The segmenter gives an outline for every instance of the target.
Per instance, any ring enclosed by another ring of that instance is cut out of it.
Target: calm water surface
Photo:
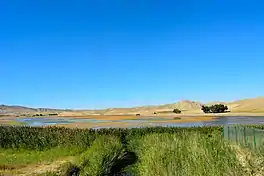
[[[185,123],[187,122],[181,122],[177,123],[173,122],[169,122],[169,121],[165,123],[158,121],[164,120],[168,120],[168,118],[157,117],[153,117],[147,118],[146,117],[142,118],[127,120],[102,120],[94,119],[88,118],[90,119],[66,118],[51,117],[37,118],[16,118],[14,119],[15,121],[24,123],[25,125],[32,126],[43,126],[59,124],[83,123],[90,123],[95,124],[98,126],[95,128],[100,128],[100,123],[102,123],[109,122],[107,123],[116,122],[123,122],[130,123],[132,124],[128,126],[130,127],[149,126],[169,126],[182,127],[201,126],[218,125],[239,124],[264,124],[264,116],[262,117],[250,117],[242,116],[230,117],[226,116],[228,117],[217,117],[213,120],[209,121],[191,122]]]

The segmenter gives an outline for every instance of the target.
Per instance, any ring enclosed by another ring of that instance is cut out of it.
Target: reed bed
[[[87,175],[92,176],[117,175],[152,176],[152,175],[169,176],[203,176],[242,175],[246,175],[230,143],[222,137],[223,131],[223,127],[219,126],[209,127],[193,127],[189,128],[163,127],[157,127],[126,129],[102,129],[98,130],[86,129],[72,129],[57,127],[34,128],[32,127],[22,127],[0,126],[0,176],[1,174],[1,166],[5,171],[16,165],[23,164],[39,164],[39,162],[51,161],[72,155],[75,159],[63,166],[61,170],[49,170],[45,173],[39,173],[39,175],[78,175],[83,176]],[[8,170],[12,173],[14,171]]]

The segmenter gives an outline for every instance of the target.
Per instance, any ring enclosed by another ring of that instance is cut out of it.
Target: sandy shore
[[[200,117],[194,116],[187,116],[181,117],[177,119],[174,119],[175,116],[168,116],[158,120],[153,119],[152,120],[150,116],[101,116],[96,115],[92,116],[86,116],[70,117],[73,118],[79,118],[94,119],[99,121],[102,120],[102,122],[88,123],[90,122],[77,122],[69,124],[57,124],[56,126],[72,128],[88,128],[117,127],[121,127],[123,128],[133,126],[147,126],[150,124],[159,124],[176,123],[191,122],[208,121],[213,120],[214,116],[198,116]],[[0,124],[18,125],[20,124],[15,121],[15,118],[10,117],[8,118],[0,118]],[[139,122],[141,121],[137,121],[137,119],[144,118],[145,121]],[[120,120],[131,120],[128,122],[120,122]],[[113,122],[104,122],[105,120],[111,121]],[[69,117],[58,117],[61,118],[71,118]],[[55,117],[48,117],[51,118],[57,118]],[[160,116],[156,116],[157,119]],[[40,117],[35,117],[38,118]]]
[[[2,115],[1,114],[0,119],[7,118],[47,118],[45,117],[52,118],[90,118],[103,120],[107,120],[134,119],[142,118],[157,117],[168,118],[179,117],[183,118],[188,117],[204,117],[229,116],[263,116],[264,118],[264,112],[260,113],[244,112],[231,112],[227,113],[217,113],[213,114],[213,113],[208,114],[200,113],[188,113],[178,114],[172,113],[152,114],[141,114],[140,116],[132,115],[128,115],[124,114],[120,115],[75,115],[59,116],[61,115],[55,116],[37,116],[33,117],[29,116],[23,116],[5,115],[7,116]]]
[[[114,120],[131,119],[146,118],[155,117],[170,118],[177,117],[186,118],[186,117],[188,118],[193,117],[191,118],[198,117],[210,117],[229,116],[233,116],[237,117],[242,116],[264,116],[264,113],[252,113],[248,112],[242,113],[237,113],[232,112],[228,113],[222,113],[208,114],[196,113],[176,114],[173,113],[169,114],[144,114],[139,116],[133,115],[92,115],[74,116],[58,116],[56,117],[71,118],[90,118],[104,120]]]
[[[55,125],[57,126],[71,128],[101,128],[106,127],[110,128],[119,127],[124,128],[134,126],[149,126],[149,124],[162,124],[177,123],[196,122],[205,121],[209,121],[213,120],[214,117],[204,116],[202,117],[187,117],[179,119],[168,118],[168,120],[161,120],[157,121],[153,120],[149,120],[148,122],[118,122],[120,121],[114,122],[109,122],[91,123],[79,123],[65,124]],[[120,120],[125,120],[123,119],[117,119]]]

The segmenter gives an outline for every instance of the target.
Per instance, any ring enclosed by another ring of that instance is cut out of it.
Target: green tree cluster
[[[43,114],[34,114],[33,117],[38,116],[43,116]]]
[[[180,114],[181,112],[182,111],[178,109],[174,109],[173,112],[174,113]]]
[[[221,104],[217,104],[209,106],[203,105],[201,110],[205,113],[223,113],[227,111],[228,109],[229,108],[225,105]]]

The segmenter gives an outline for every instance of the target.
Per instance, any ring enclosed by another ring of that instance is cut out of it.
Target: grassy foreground
[[[104,129],[100,130],[82,129],[72,129],[52,127],[40,128],[0,126],[0,175],[60,175],[101,176],[108,175],[163,176],[196,176],[248,175],[248,170],[239,159],[236,151],[228,141],[223,140],[222,135],[222,127],[169,128],[153,127],[155,128],[127,129]]]

